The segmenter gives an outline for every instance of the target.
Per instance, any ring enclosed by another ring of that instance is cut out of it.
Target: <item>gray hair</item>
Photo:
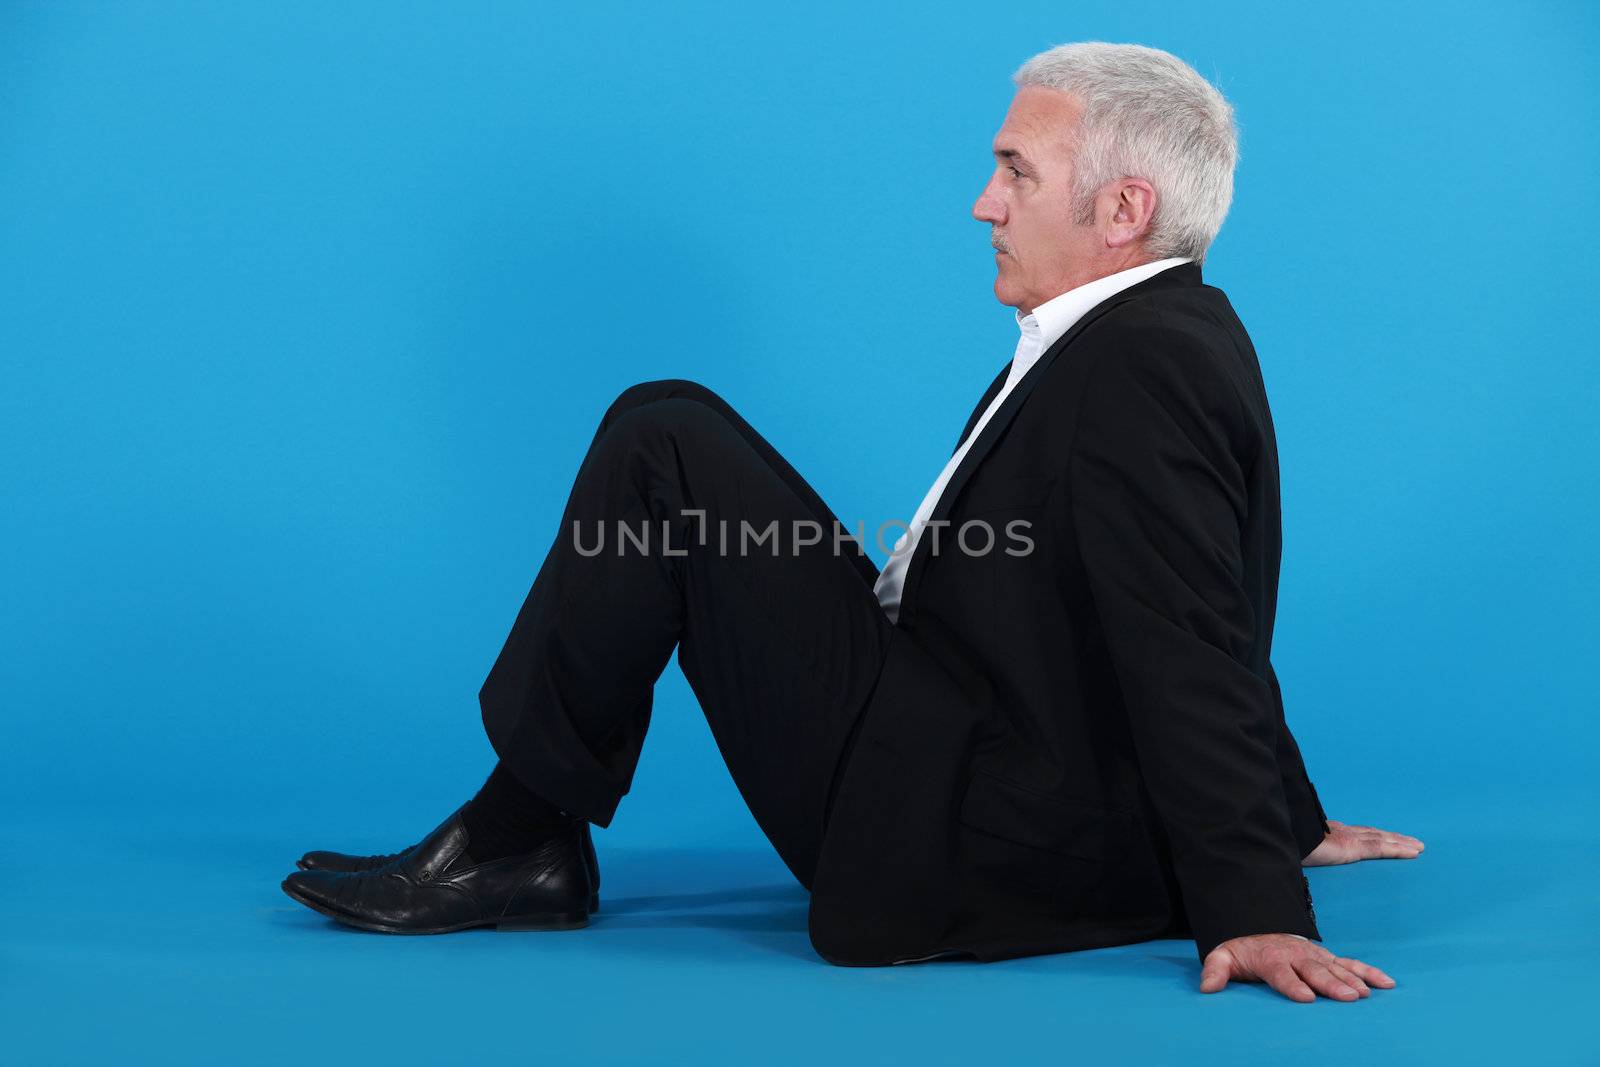
[[[1156,258],[1184,256],[1200,261],[1222,225],[1232,199],[1233,175],[1238,153],[1233,109],[1219,91],[1186,63],[1167,52],[1138,45],[1086,42],[1061,45],[1028,59],[1012,78],[1018,87],[1037,86],[1072,94],[1084,108],[1075,139],[1074,211],[1081,225],[1093,221],[1094,195],[1106,183],[1131,176],[1148,180],[1156,191],[1156,207],[1145,245]]]

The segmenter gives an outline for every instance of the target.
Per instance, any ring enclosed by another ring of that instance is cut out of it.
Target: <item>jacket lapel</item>
[[[1050,347],[1019,381],[958,465],[929,519],[930,523],[947,519],[966,484],[1003,435],[1030,393],[1060,354],[1093,322],[1121,304],[1150,292],[1167,288],[1201,285],[1201,270],[1198,264],[1186,263],[1165,270],[1108,298],[1088,311]],[[906,619],[914,614],[921,573],[927,567],[932,538],[924,537],[919,540],[907,570],[899,617]],[[969,420],[962,441],[1002,386],[1009,370],[1009,362],[990,386]]]
[[[1010,361],[1007,361],[981,397],[966,423],[956,445],[952,450],[952,454],[960,448],[961,444],[965,441],[982,414],[1002,388],[1005,381],[1009,375]]]

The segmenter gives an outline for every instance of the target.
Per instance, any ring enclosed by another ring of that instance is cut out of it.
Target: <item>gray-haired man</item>
[[[812,894],[810,932],[816,951],[834,963],[872,965],[963,955],[985,960],[1175,936],[1193,937],[1203,961],[1201,989],[1263,979],[1292,999],[1356,999],[1393,982],[1375,968],[1321,948],[1302,866],[1421,852],[1415,838],[1327,821],[1288,727],[1270,658],[1281,542],[1276,445],[1256,354],[1224,294],[1201,282],[1200,264],[1229,207],[1236,150],[1231,108],[1216,90],[1174,56],[1135,46],[1078,43],[1030,59],[993,148],[996,166],[973,211],[995,246],[997,298],[1018,310],[1019,347],[979,400],[960,439],[881,574],[809,484],[721,398],[695,383],[668,380],[631,387],[606,412],[578,474],[556,539],[479,698],[499,763],[480,793],[414,847],[384,858],[310,852],[284,884],[293,898],[354,926],[397,932],[583,925],[598,903],[598,869],[586,827],[608,825],[630,782],[649,720],[653,685],[675,648],[743,797],[786,863]],[[775,530],[756,553],[709,531]],[[636,529],[606,552],[594,532]],[[1027,530],[1023,551],[994,532]]]

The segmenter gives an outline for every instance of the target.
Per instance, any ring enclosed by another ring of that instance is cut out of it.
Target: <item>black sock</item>
[[[572,819],[560,809],[528,789],[498,762],[479,792],[462,809],[461,816],[468,834],[467,853],[475,865],[531,851],[555,831],[571,823]]]

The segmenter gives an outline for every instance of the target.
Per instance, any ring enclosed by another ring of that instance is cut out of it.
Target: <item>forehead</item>
[[[1067,154],[1071,134],[1082,109],[1076,98],[1064,92],[1037,86],[1026,86],[1018,90],[994,139],[993,149],[998,154],[1017,152],[1033,158]]]

